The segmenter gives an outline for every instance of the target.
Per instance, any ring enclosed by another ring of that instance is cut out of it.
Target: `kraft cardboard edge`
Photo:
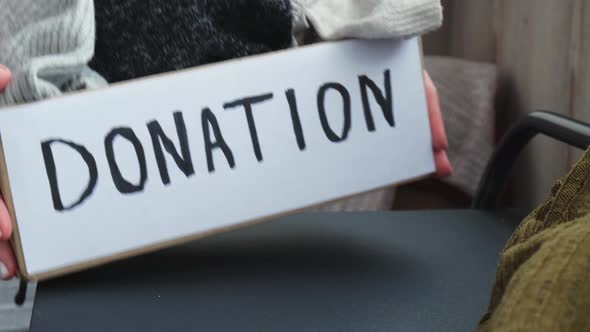
[[[18,274],[22,280],[31,280],[32,276],[30,276],[26,270],[26,266],[21,243],[20,235],[17,222],[16,221],[16,216],[8,173],[7,164],[5,159],[1,133],[0,136],[0,191],[2,194],[3,199],[10,215],[13,229],[12,235],[10,239],[10,243],[16,258]]]
[[[19,278],[28,281],[41,281],[101,266],[106,264],[176,246],[207,237],[250,226],[274,219],[304,211],[311,208],[320,206],[361,194],[402,185],[430,177],[433,173],[416,177],[403,181],[383,186],[359,193],[357,193],[314,204],[294,210],[291,210],[257,219],[242,222],[238,224],[189,235],[171,240],[157,243],[152,245],[107,256],[77,264],[67,266],[46,272],[32,275],[27,272],[26,265],[19,232],[8,173],[7,165],[4,154],[1,135],[0,132],[0,190],[12,220],[13,232],[10,241],[17,261]],[[422,38],[418,36],[418,41],[422,72],[424,69],[424,60]],[[230,61],[239,61],[239,59],[229,60]],[[281,52],[289,51],[288,49]],[[123,82],[127,84],[130,82]],[[165,74],[155,75],[158,76]]]

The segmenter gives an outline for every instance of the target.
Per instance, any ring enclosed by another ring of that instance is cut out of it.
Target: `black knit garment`
[[[89,65],[109,82],[115,82],[211,63],[288,48],[292,43],[292,18],[290,0],[95,0],[96,31],[95,55]]]

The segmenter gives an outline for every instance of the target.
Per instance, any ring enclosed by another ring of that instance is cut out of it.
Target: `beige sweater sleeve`
[[[325,40],[332,40],[346,38],[381,39],[390,38],[400,38],[424,33],[437,28],[442,24],[442,8],[440,0],[293,0],[296,30],[302,28],[302,15],[314,27],[320,37]]]

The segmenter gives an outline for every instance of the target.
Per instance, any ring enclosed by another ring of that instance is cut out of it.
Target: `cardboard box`
[[[294,212],[310,206],[422,177],[435,171],[423,81],[419,40],[413,38],[402,41],[345,41],[320,44],[135,80],[112,86],[4,109],[0,113],[0,135],[2,143],[2,191],[14,221],[13,246],[18,259],[21,276],[30,280],[44,279],[170,246],[232,228]]]

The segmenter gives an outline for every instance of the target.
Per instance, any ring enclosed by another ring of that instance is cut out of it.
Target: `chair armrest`
[[[586,124],[552,112],[539,111],[529,114],[514,125],[504,136],[495,150],[484,172],[472,204],[472,208],[487,210],[495,209],[498,197],[503,190],[509,174],[520,153],[530,140],[540,133],[580,149],[586,149],[590,144],[590,125]]]

